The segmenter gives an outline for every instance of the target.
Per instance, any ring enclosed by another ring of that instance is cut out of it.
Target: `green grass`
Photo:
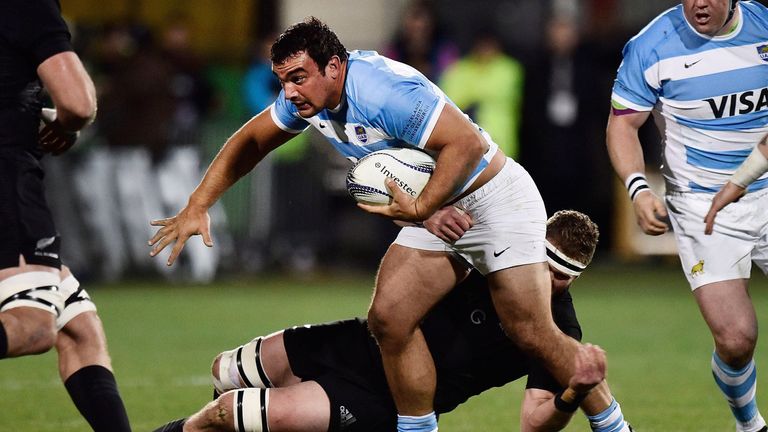
[[[212,356],[252,338],[291,325],[332,320],[366,313],[373,277],[339,279],[324,278],[308,281],[272,278],[216,283],[205,287],[145,283],[89,288],[104,322],[120,387],[135,431],[148,431],[171,419],[190,414],[210,399],[209,367]],[[678,267],[627,266],[621,267],[595,266],[574,285],[574,298],[587,341],[600,344],[609,352],[609,381],[628,419],[642,432],[696,431],[733,432],[732,418],[710,375],[709,364],[712,342]],[[83,431],[89,429],[70,402],[56,372],[56,355],[51,353],[40,356],[0,361],[0,431]],[[515,383],[479,396],[441,419],[441,431],[479,431],[518,430],[522,383]],[[763,275],[755,273],[751,291],[762,328],[768,326],[768,283]],[[757,395],[764,413],[768,412],[768,361],[765,337],[759,343],[756,356],[762,368]],[[567,431],[590,431],[585,420],[579,415]]]

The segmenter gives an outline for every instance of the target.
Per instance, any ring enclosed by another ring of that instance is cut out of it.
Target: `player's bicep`
[[[238,133],[252,143],[257,146],[258,151],[261,155],[265,155],[297,135],[301,132],[289,131],[286,130],[276,123],[270,111],[270,106],[249,120],[241,129]]]
[[[632,111],[618,114],[612,109],[609,115],[608,126],[608,135],[617,135],[618,138],[629,136],[636,136],[640,128],[648,119],[650,115],[650,111]]]
[[[481,147],[481,152],[485,152],[487,144],[478,130],[467,118],[461,111],[451,104],[445,104],[428,139],[424,148],[431,151],[440,152],[447,145],[454,143],[460,143],[463,145],[468,145],[472,144]]]

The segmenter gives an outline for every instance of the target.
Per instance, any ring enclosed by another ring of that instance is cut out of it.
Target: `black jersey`
[[[491,388],[502,385],[528,375],[527,388],[539,388],[556,392],[562,389],[545,368],[524,354],[505,334],[493,307],[486,279],[474,270],[468,278],[448,294],[429,314],[421,326],[435,362],[437,374],[437,387],[434,410],[439,413],[448,412],[471,397]],[[380,395],[391,404],[378,347],[369,332],[365,320],[355,319],[320,325],[297,327],[286,330],[284,337],[287,354],[293,373],[305,380],[317,380],[322,384],[330,376]],[[581,332],[570,295],[567,291],[552,299],[552,309],[555,322],[562,331],[577,340],[581,340]],[[343,399],[342,395],[330,395],[332,399]]]
[[[61,52],[72,50],[69,31],[60,14],[60,6],[58,0],[1,0],[0,5],[0,148],[17,147],[28,149],[36,148],[37,134],[41,104],[41,86],[37,73],[37,67],[48,58]]]

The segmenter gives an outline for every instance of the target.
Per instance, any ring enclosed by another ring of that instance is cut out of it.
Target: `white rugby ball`
[[[386,187],[385,180],[391,178],[399,188],[415,198],[421,193],[430,178],[435,166],[435,160],[425,152],[410,148],[396,148],[377,151],[363,157],[349,170],[346,182],[348,192],[359,203],[378,205],[385,205],[390,204],[393,198]]]

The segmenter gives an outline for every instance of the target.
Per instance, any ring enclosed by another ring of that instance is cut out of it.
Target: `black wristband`
[[[579,407],[581,403],[586,397],[588,393],[581,394],[577,394],[573,402],[567,402],[562,399],[562,392],[555,394],[554,402],[555,408],[560,411],[568,413],[572,413],[576,411]]]

